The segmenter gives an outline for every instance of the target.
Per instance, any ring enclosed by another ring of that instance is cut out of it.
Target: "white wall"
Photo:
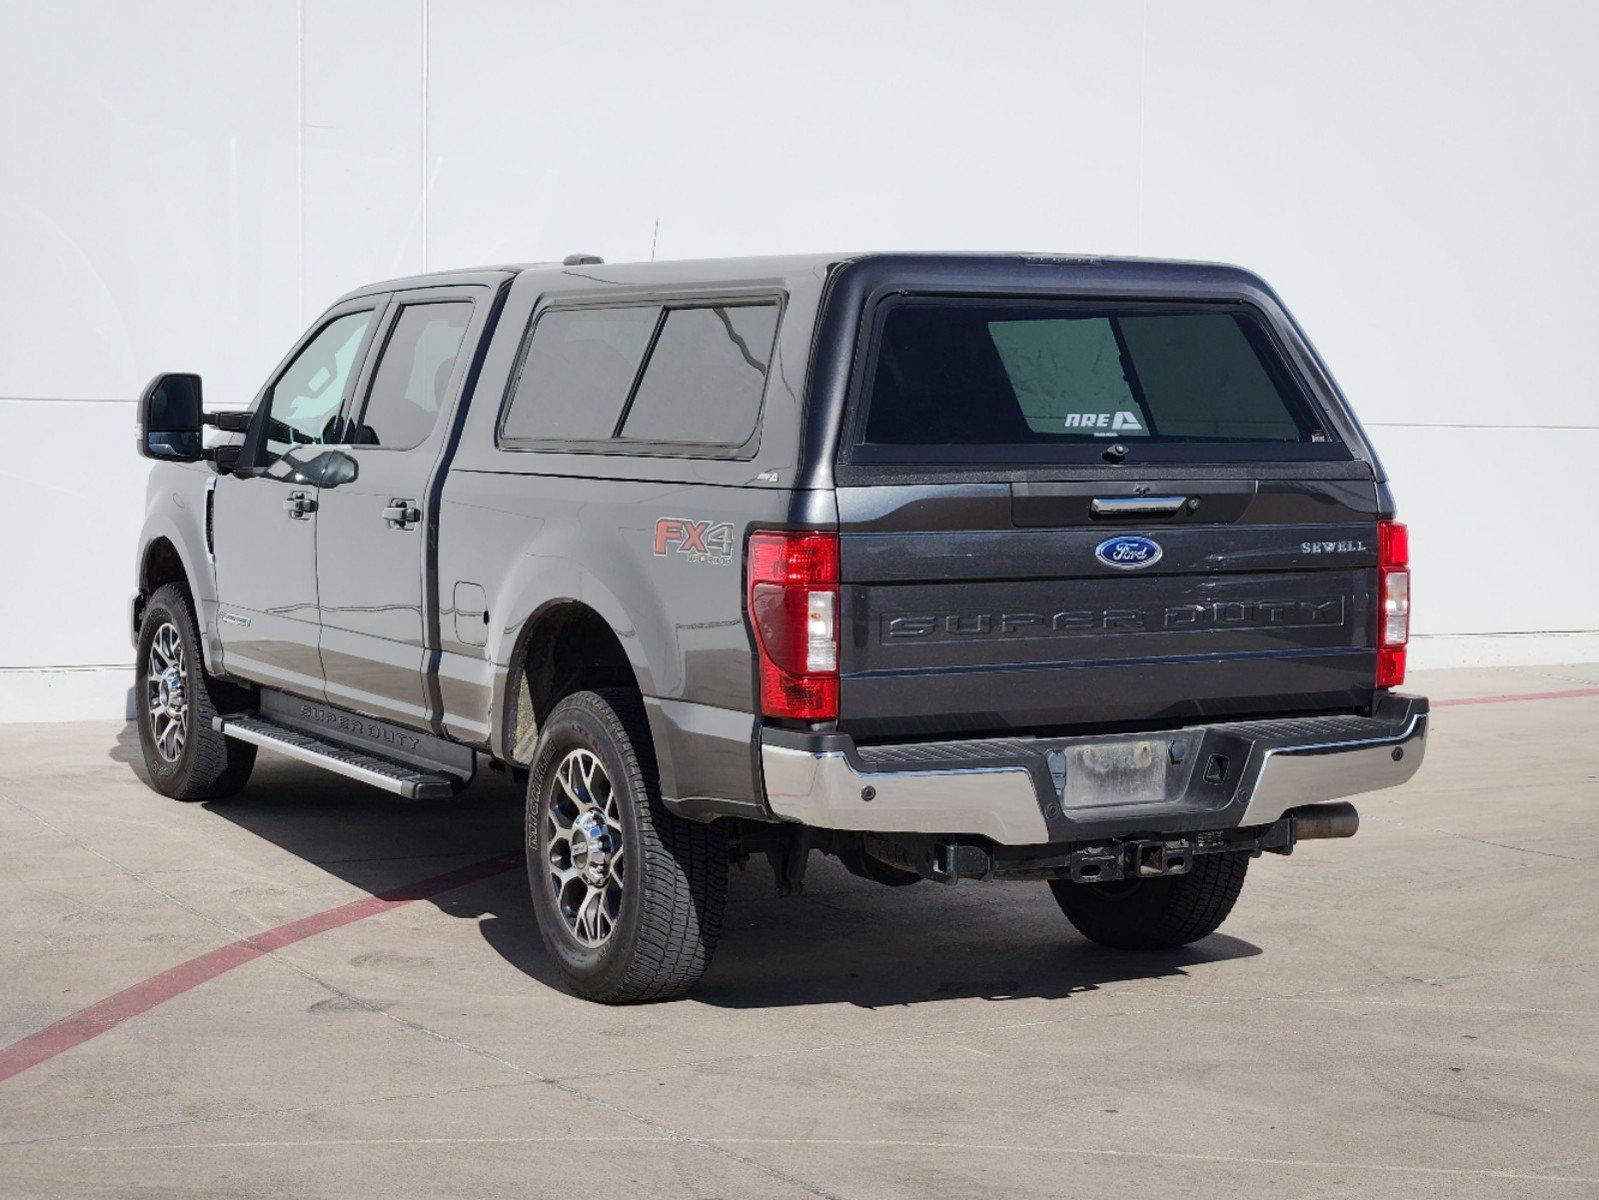
[[[122,623],[146,465],[133,454],[131,396],[159,369],[201,370],[212,406],[244,403],[296,333],[337,293],[370,279],[425,269],[596,252],[617,260],[839,248],[1022,248],[1225,259],[1262,271],[1301,317],[1356,403],[1394,476],[1415,549],[1418,663],[1599,660],[1599,542],[1589,510],[1599,443],[1599,6],[1583,3],[1004,2],[615,4],[500,0],[148,0],[142,4],[0,0],[0,272],[0,505],[0,720],[120,712],[131,654]]]

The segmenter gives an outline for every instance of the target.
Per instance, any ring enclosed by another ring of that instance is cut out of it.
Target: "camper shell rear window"
[[[1101,461],[1112,446],[1127,462],[1350,459],[1350,454],[1290,364],[1262,315],[1242,303],[1055,300],[911,296],[893,298],[877,306],[848,456],[855,463],[1027,464]]]

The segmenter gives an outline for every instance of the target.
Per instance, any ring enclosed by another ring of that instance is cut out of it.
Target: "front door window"
[[[326,324],[304,348],[275,383],[268,398],[266,441],[269,454],[275,458],[295,446],[324,444],[338,440],[337,420],[346,386],[373,314],[370,310],[345,314]]]

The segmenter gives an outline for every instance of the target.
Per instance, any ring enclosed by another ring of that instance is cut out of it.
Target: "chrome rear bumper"
[[[762,734],[761,754],[768,805],[781,818],[828,830],[983,837],[999,845],[1036,845],[1151,833],[1178,833],[1270,824],[1294,808],[1397,786],[1413,777],[1424,755],[1428,716],[1425,698],[1390,695],[1372,717],[1329,717],[1226,723],[1156,733],[1067,738],[1016,738],[859,748],[843,735],[808,736],[769,729]]]
[[[1048,829],[1027,770],[1017,767],[914,771],[862,771],[852,764],[844,751],[810,752],[762,742],[762,761],[768,804],[777,816],[813,827],[866,832],[908,832],[976,835],[1007,846],[1049,842]]]
[[[1401,730],[1368,738],[1265,750],[1262,766],[1247,807],[1238,824],[1251,825],[1274,821],[1291,808],[1382,790],[1405,783],[1418,771],[1425,753],[1428,713],[1414,713]]]

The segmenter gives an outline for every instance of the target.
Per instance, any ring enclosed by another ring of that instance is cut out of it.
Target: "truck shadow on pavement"
[[[830,858],[814,854],[802,895],[781,897],[763,857],[731,871],[725,931],[709,972],[686,1001],[740,1009],[842,1003],[874,1008],[960,998],[1065,998],[1117,981],[1187,975],[1193,966],[1258,955],[1258,946],[1220,933],[1177,951],[1131,954],[1106,951],[1087,942],[1072,930],[1043,883],[966,883],[950,888],[926,882],[894,889],[856,879]],[[204,805],[207,811],[366,892],[380,893],[475,862],[522,851],[522,790],[499,774],[483,772],[464,794],[448,802],[410,803],[300,764],[262,754],[249,785],[236,799]],[[522,870],[516,868],[427,900],[446,915],[476,922],[481,937],[506,963],[542,985],[565,990],[540,941]],[[128,725],[110,754],[145,779],[135,730]]]

